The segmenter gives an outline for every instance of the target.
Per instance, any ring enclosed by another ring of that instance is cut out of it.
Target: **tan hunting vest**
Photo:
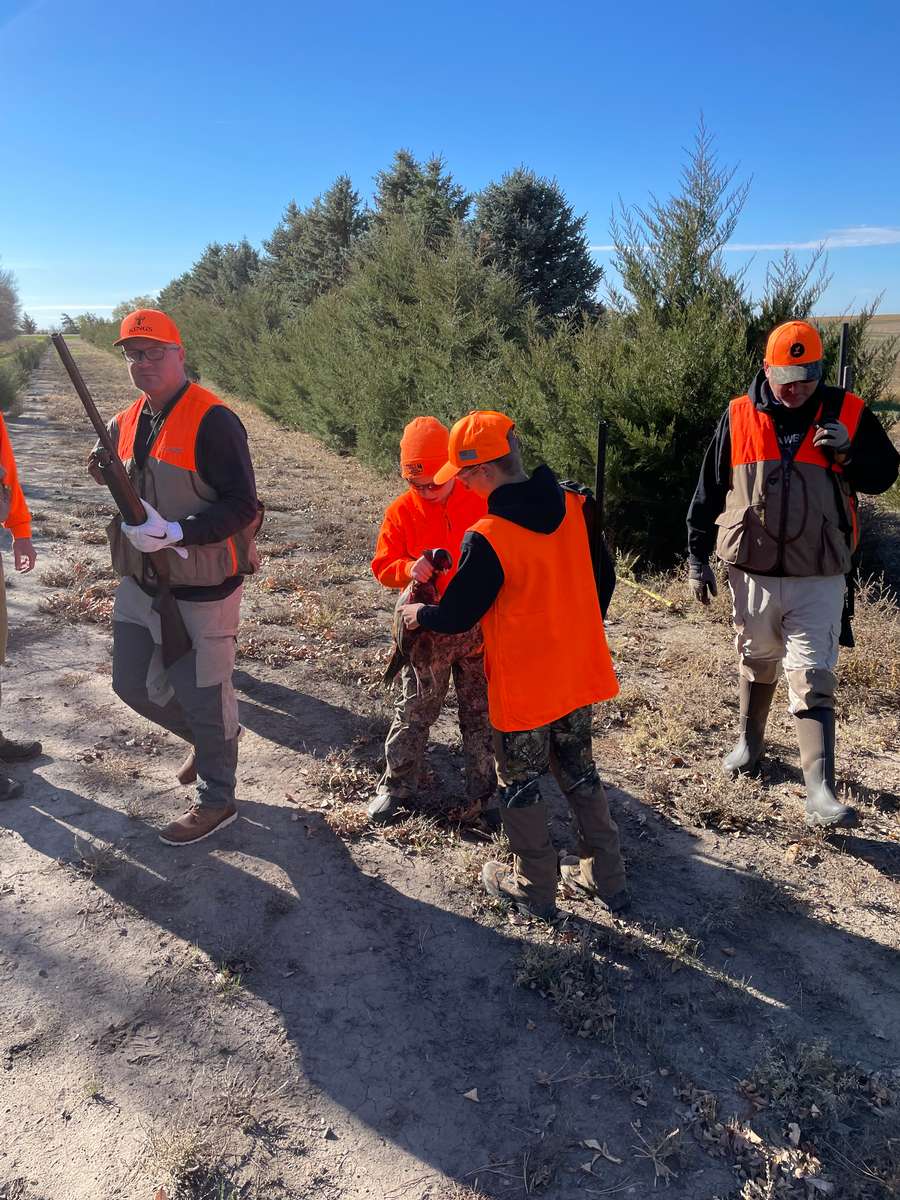
[[[745,571],[788,576],[845,575],[850,569],[850,557],[858,542],[857,500],[843,479],[842,468],[812,444],[817,423],[823,419],[821,405],[794,458],[783,460],[771,415],[757,409],[747,394],[731,401],[729,412],[731,448],[731,485],[724,510],[717,519],[718,531],[716,551],[721,559]],[[855,394],[846,392],[838,416],[853,439],[865,404]]]
[[[196,440],[201,421],[210,408],[223,404],[214,394],[192,382],[176,403],[151,446],[144,467],[139,469],[133,457],[135,436],[146,398],[142,396],[128,409],[116,415],[109,427],[113,440],[118,439],[118,453],[139,494],[168,521],[178,521],[201,512],[217,499],[217,494],[201,479],[196,466]],[[224,541],[203,545],[186,546],[188,556],[185,560],[173,552],[170,556],[171,587],[215,586],[235,575],[254,574],[260,566],[254,538],[261,520],[258,515],[248,526]],[[143,579],[145,559],[122,532],[120,519],[116,517],[107,528],[113,567],[118,575]]]

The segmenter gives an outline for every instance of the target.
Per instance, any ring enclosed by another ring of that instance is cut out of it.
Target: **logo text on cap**
[[[458,453],[458,458],[461,460],[473,460],[478,458],[478,451],[474,448],[469,449],[461,449]]]

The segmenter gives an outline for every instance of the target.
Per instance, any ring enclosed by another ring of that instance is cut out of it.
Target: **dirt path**
[[[26,796],[0,807],[0,1200],[151,1200],[160,1184],[174,1197],[372,1197],[381,1200],[652,1194],[657,1181],[674,1197],[900,1194],[850,1189],[890,1159],[900,1061],[897,880],[900,873],[896,684],[882,678],[891,661],[891,613],[871,603],[842,706],[842,766],[864,818],[852,837],[802,837],[797,770],[772,766],[763,783],[723,784],[715,759],[733,721],[728,634],[722,605],[711,623],[670,613],[620,587],[610,630],[624,691],[599,717],[598,752],[621,826],[637,904],[629,921],[610,922],[580,904],[556,931],[513,920],[472,886],[482,860],[498,850],[427,815],[378,834],[365,831],[363,803],[375,778],[389,709],[376,680],[384,657],[390,601],[367,574],[368,549],[391,485],[242,405],[267,510],[263,572],[247,586],[236,680],[241,704],[240,821],[219,838],[178,852],[159,844],[154,830],[184,807],[186,794],[172,779],[182,751],[175,739],[138,719],[111,694],[105,494],[81,474],[91,437],[58,368],[48,354],[10,431],[36,521],[39,568],[10,582],[11,647],[3,688],[3,729],[43,738],[44,757],[11,773],[26,780]],[[448,714],[438,730],[424,804],[435,815],[461,793],[459,742]],[[120,363],[87,345],[75,347],[102,411],[112,413],[130,395]],[[772,754],[795,762],[787,721],[777,719]],[[558,803],[554,831],[561,845],[570,836]],[[822,1192],[802,1179],[838,1180],[838,1191]],[[770,1172],[783,1190],[751,1191]]]

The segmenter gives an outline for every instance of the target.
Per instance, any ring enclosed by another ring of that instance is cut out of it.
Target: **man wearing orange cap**
[[[238,417],[214,395],[186,378],[180,334],[173,320],[158,310],[140,309],[122,319],[119,341],[132,382],[142,395],[109,423],[113,442],[144,504],[148,520],[134,527],[115,519],[108,528],[113,567],[120,577],[113,613],[113,689],[135,711],[189,742],[192,749],[177,775],[181,783],[197,782],[197,801],[159,834],[165,844],[179,846],[202,840],[236,820],[235,783],[239,729],[232,675],[244,575],[257,571],[259,562],[254,539],[261,517],[245,430]],[[167,669],[162,664],[160,619],[153,607],[157,584],[146,556],[149,552],[168,548],[171,552],[170,574],[173,593],[191,639],[192,650]],[[89,459],[88,472],[99,481],[97,448]]]
[[[427,676],[406,663],[401,670],[399,699],[385,746],[386,769],[367,811],[372,822],[385,823],[414,804],[429,732],[441,709],[452,677],[456,693],[466,772],[467,820],[478,816],[496,789],[481,632],[478,626],[448,638],[434,639]],[[450,552],[454,566],[434,581],[439,594],[445,591],[455,572],[465,530],[486,514],[486,504],[479,496],[452,480],[436,483],[433,473],[447,462],[448,429],[433,417],[417,417],[405,427],[400,446],[401,474],[409,487],[386,510],[371,566],[376,578],[387,588],[404,589],[413,581],[428,582],[435,572],[423,552],[441,547]]]
[[[808,827],[848,824],[854,815],[835,795],[834,688],[845,581],[858,540],[856,492],[881,494],[897,479],[899,457],[878,419],[854,393],[823,384],[823,346],[817,330],[805,321],[791,321],[774,328],[767,342],[764,363],[747,394],[731,401],[707,450],[688,516],[690,589],[703,605],[716,590],[715,575],[708,561],[713,548],[728,568],[739,668],[740,731],[738,741],[721,765],[727,775],[757,772],[764,747],[765,727],[783,661],[807,793],[805,819]]]
[[[526,475],[512,419],[496,411],[475,411],[458,421],[450,432],[447,463],[434,475],[436,485],[456,478],[487,501],[488,513],[466,533],[459,570],[437,606],[411,604],[404,609],[406,625],[454,635],[480,620],[484,636],[490,719],[494,728],[502,823],[515,857],[511,873],[496,861],[485,864],[481,882],[490,895],[512,901],[519,910],[545,920],[554,917],[559,865],[549,834],[539,778],[550,768],[571,806],[579,836],[576,858],[561,863],[564,889],[603,902],[612,912],[624,910],[629,900],[618,834],[591,753],[591,705],[614,696],[619,690],[606,640],[586,524],[585,496],[561,486],[546,465]]]
[[[0,414],[0,517],[4,527],[11,532],[13,540],[13,554],[15,570],[26,573],[32,570],[36,561],[36,553],[31,536],[31,516],[19,482],[16,462],[4,420]],[[0,761],[7,763],[21,762],[39,755],[43,749],[40,741],[17,742],[0,734]],[[8,631],[8,621],[2,563],[0,559],[0,664],[5,660]],[[0,801],[12,799],[23,792],[23,783],[0,774]]]

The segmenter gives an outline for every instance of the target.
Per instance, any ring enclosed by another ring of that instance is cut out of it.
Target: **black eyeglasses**
[[[145,358],[151,362],[160,362],[168,351],[177,347],[166,345],[144,349],[122,348],[122,354],[126,361],[131,362],[137,362]]]

